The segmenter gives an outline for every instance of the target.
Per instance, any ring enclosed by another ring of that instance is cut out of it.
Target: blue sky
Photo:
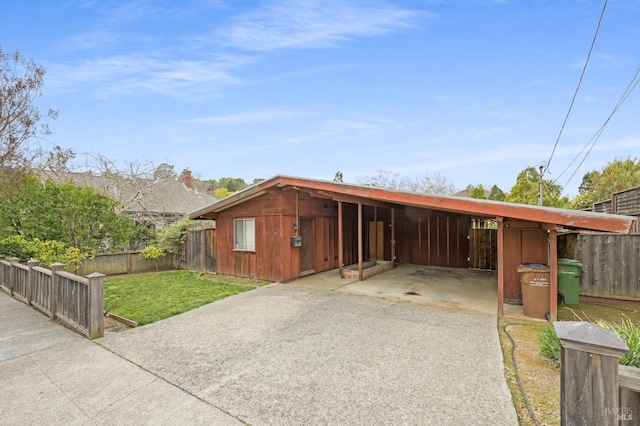
[[[77,151],[102,154],[116,161],[169,162],[179,171],[188,166],[199,178],[241,177],[248,181],[282,174],[331,180],[339,169],[348,183],[385,169],[412,178],[439,173],[460,189],[470,184],[498,185],[507,192],[522,169],[548,162],[582,70],[604,2],[587,0],[493,1],[394,1],[276,0],[272,1],[74,0],[55,1],[3,0],[0,4],[0,43],[6,52],[18,49],[48,70],[40,106],[61,110],[44,147],[57,145]],[[637,156],[640,151],[640,90],[632,92],[613,117],[573,179],[568,180],[582,158],[575,160],[608,117],[640,64],[640,0],[610,0],[579,94],[545,176],[564,186],[567,194],[575,195],[583,174],[619,157]]]

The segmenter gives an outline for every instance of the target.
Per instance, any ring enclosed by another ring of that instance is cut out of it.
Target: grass
[[[499,321],[499,332],[505,365],[505,376],[510,389],[520,425],[534,425],[518,385],[518,377],[530,407],[539,423],[543,425],[560,425],[560,371],[540,353],[540,336],[548,327],[548,323],[501,317]],[[640,302],[624,301],[583,297],[581,295],[579,305],[559,305],[558,310],[558,320],[567,321],[587,321],[592,322],[605,321],[626,330],[630,324],[640,325]],[[512,344],[506,333],[510,335],[515,342],[515,355],[516,365],[514,366],[511,357]],[[518,375],[514,374],[517,366]]]
[[[108,277],[104,284],[104,305],[106,310],[112,313],[135,321],[140,325],[147,324],[179,314],[226,297],[240,293],[267,283],[265,282],[220,275],[211,275],[181,270],[149,274]]]

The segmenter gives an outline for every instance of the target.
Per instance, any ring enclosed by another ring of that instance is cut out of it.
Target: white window
[[[251,251],[255,251],[255,219],[234,219],[234,250]]]

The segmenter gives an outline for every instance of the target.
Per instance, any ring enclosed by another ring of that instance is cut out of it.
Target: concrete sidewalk
[[[204,424],[243,424],[237,420],[198,398],[183,391],[153,374],[65,328],[49,321],[45,316],[0,292],[0,425],[45,424],[51,425],[120,424]]]

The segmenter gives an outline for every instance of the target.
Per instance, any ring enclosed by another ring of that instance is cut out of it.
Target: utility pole
[[[540,176],[539,183],[539,189],[538,204],[539,206],[543,206],[543,175],[544,161],[539,167],[540,172],[539,175]]]

